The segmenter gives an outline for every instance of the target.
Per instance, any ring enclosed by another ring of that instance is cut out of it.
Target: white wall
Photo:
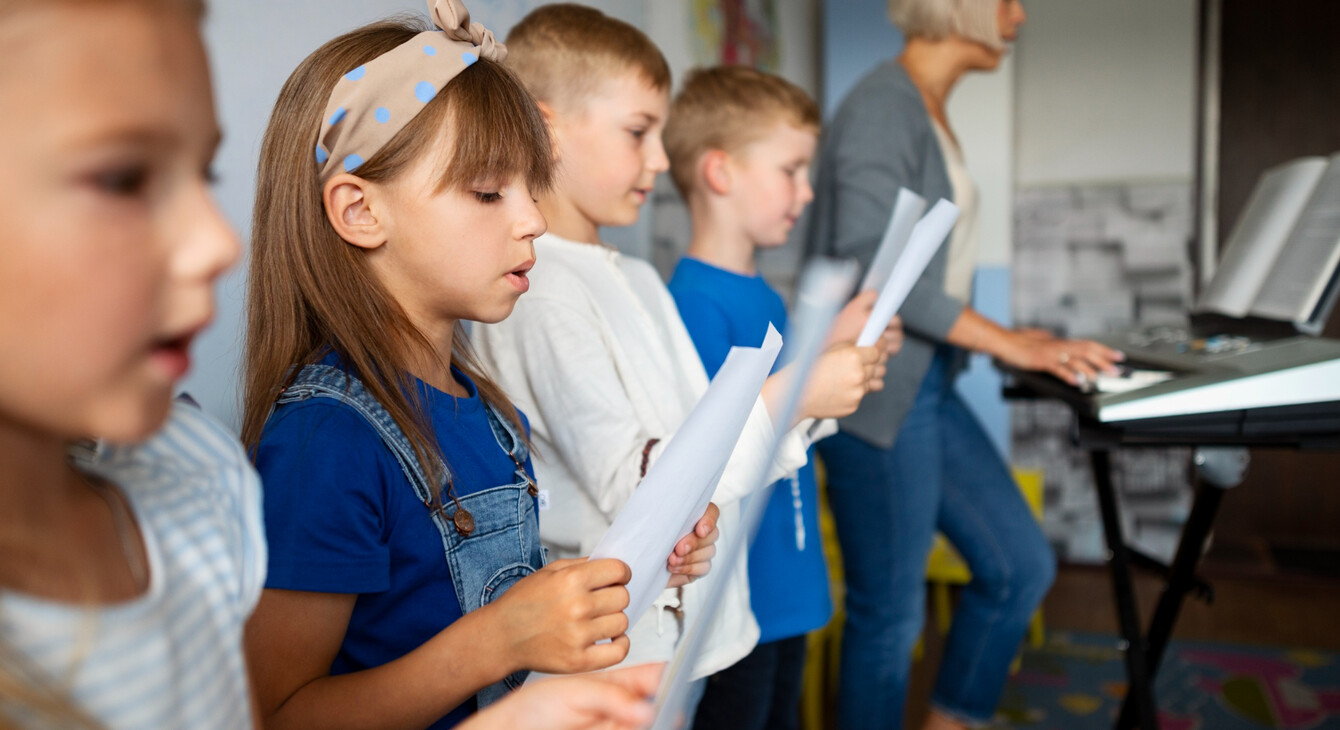
[[[960,141],[970,173],[979,190],[979,268],[1004,267],[1010,264],[1013,241],[1014,141],[1015,99],[1015,60],[1008,55],[997,70],[991,73],[973,73],[964,77],[949,99],[946,114]]]
[[[1195,91],[1195,0],[1027,0],[1024,5],[1029,16],[1017,45],[1017,182],[1027,186],[1082,181],[1192,179]]]

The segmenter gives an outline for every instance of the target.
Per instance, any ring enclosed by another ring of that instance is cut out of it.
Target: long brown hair
[[[262,144],[253,221],[244,374],[242,441],[254,455],[274,400],[292,380],[298,366],[316,362],[332,349],[386,410],[408,438],[420,464],[434,486],[441,482],[441,453],[408,366],[412,355],[436,358],[429,339],[415,327],[392,294],[375,278],[362,250],[341,240],[326,218],[314,150],[323,109],[339,76],[409,40],[427,27],[406,19],[392,19],[360,28],[326,43],[302,62],[282,88]],[[532,97],[508,69],[482,58],[452,80],[388,144],[357,169],[357,176],[369,181],[392,180],[445,134],[452,134],[451,155],[439,181],[440,189],[473,184],[480,177],[523,175],[534,192],[550,186],[555,167],[547,126]],[[451,363],[474,381],[481,398],[506,416],[524,437],[519,414],[474,357],[462,326],[456,327]]]

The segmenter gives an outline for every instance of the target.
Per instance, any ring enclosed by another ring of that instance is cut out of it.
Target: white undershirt
[[[978,191],[967,169],[962,150],[938,120],[931,119],[945,162],[948,175],[953,191],[954,202],[960,209],[960,216],[950,236],[945,279],[945,292],[967,304],[971,301],[972,287],[978,251]]]

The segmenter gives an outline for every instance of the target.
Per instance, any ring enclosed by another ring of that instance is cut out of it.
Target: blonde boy
[[[782,246],[805,206],[814,198],[808,175],[820,132],[820,110],[806,92],[783,78],[746,67],[730,66],[695,70],[686,80],[671,110],[671,121],[665,132],[665,146],[671,162],[671,176],[688,205],[693,219],[693,238],[688,255],[741,273],[754,274],[754,248]]]
[[[691,245],[668,286],[708,373],[717,371],[732,346],[757,346],[768,325],[786,328],[786,308],[780,296],[756,273],[755,249],[783,245],[803,210],[813,197],[808,175],[820,128],[820,109],[804,91],[779,77],[744,67],[698,69],[686,79],[671,108],[665,139],[673,180],[691,209],[693,228]],[[817,489],[813,466],[809,464],[777,482],[747,559],[751,602],[761,633],[758,646],[744,659],[713,677],[696,712],[695,730],[789,728],[798,726],[797,710],[805,655],[805,634],[826,624],[832,612],[826,568],[819,539]],[[861,323],[863,301],[851,310]]]
[[[478,329],[477,349],[508,394],[529,415],[538,452],[536,471],[548,508],[541,518],[542,536],[553,555],[563,557],[588,555],[706,388],[708,378],[665,286],[649,263],[622,255],[599,241],[599,227],[633,224],[658,174],[669,168],[661,137],[669,106],[670,73],[662,54],[648,38],[632,26],[580,5],[556,4],[535,9],[508,35],[509,63],[535,96],[550,125],[560,169],[555,187],[538,201],[550,232],[535,241],[537,264],[530,274],[531,288],[506,321]],[[770,465],[766,458],[776,433],[765,403],[784,386],[772,377],[753,411],[713,498],[721,507],[720,530],[738,529],[738,501],[753,488],[758,472],[765,470],[775,479],[805,464],[807,443],[801,426],[787,432],[780,457]],[[823,387],[810,387],[801,409],[804,416],[826,418],[848,412],[882,375],[883,365],[877,348],[848,348],[825,356],[818,367]],[[653,610],[631,627],[628,663],[669,658],[687,617],[696,617],[705,591],[701,582],[664,593]],[[751,651],[759,633],[749,608],[747,577],[740,572],[732,579],[707,652],[693,674],[702,677],[732,664]]]

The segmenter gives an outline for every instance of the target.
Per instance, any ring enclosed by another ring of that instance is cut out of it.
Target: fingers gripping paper
[[[591,554],[591,559],[618,558],[630,566],[633,576],[627,586],[631,603],[625,611],[631,626],[648,611],[671,577],[666,562],[677,541],[691,532],[707,507],[782,346],[782,336],[771,326],[761,348],[733,348],[707,390],[664,449]]]
[[[760,484],[742,504],[742,528],[729,535],[723,534],[712,569],[724,571],[710,589],[697,616],[689,616],[687,629],[665,674],[657,698],[657,716],[652,730],[671,730],[687,726],[685,712],[692,669],[707,648],[706,641],[712,622],[719,611],[732,573],[741,563],[736,557],[748,550],[771,496],[771,485],[761,485],[768,475],[764,469],[756,477]],[[797,371],[783,396],[781,410],[776,419],[777,423],[791,423],[794,419],[806,379],[821,352],[836,314],[850,296],[857,276],[855,263],[816,259],[807,266],[801,277],[796,309],[788,336],[788,355]],[[780,429],[771,449],[774,459],[785,432]]]
[[[942,199],[913,227],[906,246],[898,257],[883,285],[872,312],[857,341],[858,346],[867,347],[875,344],[901,306],[953,227],[959,216],[959,209],[952,203]]]

